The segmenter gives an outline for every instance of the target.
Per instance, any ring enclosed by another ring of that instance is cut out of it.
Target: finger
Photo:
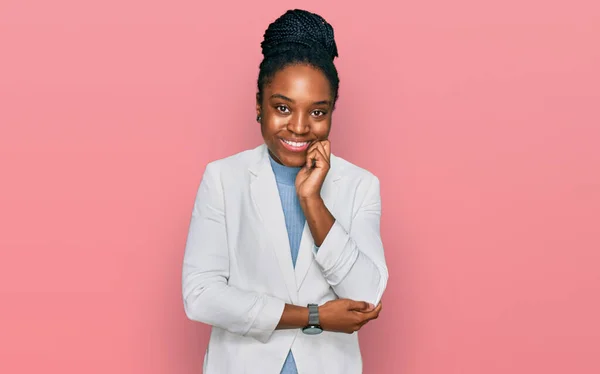
[[[317,156],[318,156],[316,148],[312,148],[314,149],[308,151],[306,155],[306,159],[305,164],[306,168],[311,169],[314,167],[312,166],[316,166]]]
[[[318,142],[317,147],[318,151],[319,150],[322,155],[324,159],[328,164],[330,163],[329,156],[329,155],[323,143],[325,142]]]
[[[318,152],[316,146],[312,146],[307,152],[306,157],[306,167],[310,169],[312,168],[318,157]]]
[[[368,321],[377,318],[381,310],[381,304],[378,304],[376,307],[369,310],[362,311],[361,316],[361,321]]]
[[[378,317],[381,310],[381,304],[379,304],[376,308],[372,310],[365,313],[364,312],[363,318],[368,321],[369,320],[375,319]]]
[[[319,148],[327,160],[331,159],[330,158],[330,141],[326,139],[324,140],[314,140],[309,147],[307,151],[307,153],[312,151],[313,149],[318,148]]]
[[[331,153],[331,144],[329,140],[330,139],[325,139],[322,143],[326,152],[326,155],[328,159],[330,159]]]
[[[371,321],[369,320],[365,320],[359,324],[359,329],[361,328],[369,322]]]
[[[349,300],[348,310],[361,311],[369,310],[370,308],[370,304],[366,302],[362,301],[359,301]]]
[[[321,152],[317,146],[313,150],[307,153],[307,165],[309,168],[312,167],[313,161],[315,162],[315,166],[320,168],[327,167],[329,164],[322,152]]]
[[[318,141],[315,141],[308,147],[307,152],[308,153],[312,152],[317,147]]]
[[[378,305],[373,308],[372,312],[379,314],[382,308],[382,304],[381,301]]]
[[[327,156],[326,155],[326,151],[322,143],[321,142],[318,142],[315,144],[315,148],[314,146],[313,151],[317,151],[324,161],[328,164],[329,164],[329,160]]]
[[[307,153],[310,152],[315,149],[319,146],[320,142],[317,138],[316,140],[313,140],[309,147],[307,151]]]
[[[321,150],[322,147],[321,145],[321,148],[316,148],[316,152],[317,152],[319,157],[318,157],[323,163],[328,165],[330,164],[329,161],[325,155],[324,150]]]
[[[323,147],[324,152],[328,160],[330,160],[331,152],[331,146],[330,141],[326,139],[327,140],[322,141],[321,144]]]
[[[361,327],[370,322],[377,319],[378,317],[377,315],[369,318],[366,318],[362,320],[361,321],[358,325],[360,327]]]
[[[367,302],[368,306],[366,309],[362,310],[359,311],[362,313],[371,312],[375,310],[377,306],[373,305],[375,304],[368,303]]]
[[[378,316],[374,316],[376,317],[368,318],[367,318],[363,320],[357,325],[358,329],[362,328],[365,325],[373,320],[378,318]]]

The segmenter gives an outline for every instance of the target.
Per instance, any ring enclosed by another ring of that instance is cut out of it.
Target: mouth
[[[286,149],[293,152],[300,152],[304,151],[308,148],[311,143],[310,141],[300,142],[296,142],[287,140],[280,138],[279,140]]]

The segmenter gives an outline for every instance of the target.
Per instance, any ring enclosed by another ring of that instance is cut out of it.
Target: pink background
[[[195,192],[206,162],[258,145],[261,140],[254,113],[254,97],[262,34],[268,24],[288,8],[300,7],[319,12],[334,25],[340,54],[341,97],[334,117],[333,152],[376,173],[382,181],[383,214],[382,227],[391,276],[380,319],[365,327],[361,337],[366,373],[456,374],[555,373],[600,373],[600,68],[600,8],[596,0],[548,1],[536,0],[482,1],[478,0],[350,3],[314,1],[207,2],[195,1],[45,1],[1,0],[0,11],[0,373],[200,373],[209,328],[185,319],[180,293],[181,261]]]

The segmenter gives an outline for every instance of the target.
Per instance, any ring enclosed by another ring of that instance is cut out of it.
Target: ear
[[[261,115],[261,104],[259,100],[259,95],[257,92],[256,97],[256,114],[257,116]]]

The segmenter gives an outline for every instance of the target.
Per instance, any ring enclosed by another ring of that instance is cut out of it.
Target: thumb
[[[369,303],[362,301],[353,301],[353,300],[349,303],[348,310],[362,311],[366,311],[371,309],[371,307]]]

